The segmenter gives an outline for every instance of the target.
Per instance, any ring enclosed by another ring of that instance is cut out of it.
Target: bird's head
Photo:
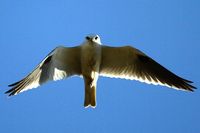
[[[86,41],[93,42],[98,43],[96,44],[101,44],[101,41],[99,36],[97,35],[89,35],[85,37]]]

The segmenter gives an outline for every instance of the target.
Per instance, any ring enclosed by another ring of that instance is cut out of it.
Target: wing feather
[[[189,84],[193,82],[180,77],[176,75],[149,57],[139,50],[129,46],[120,47],[116,47],[102,46],[102,60],[100,68],[100,75],[103,76],[115,78],[121,78],[133,80],[136,80],[150,84],[167,86],[172,88],[177,89],[192,91],[197,88]]]
[[[81,75],[80,60],[80,47],[72,47],[68,48],[64,47],[58,47],[51,52],[50,52],[44,60],[29,74],[26,77],[19,81],[8,86],[12,88],[6,92],[4,92],[9,94],[9,96],[18,94],[18,93],[34,88],[36,88],[41,85],[48,81],[54,80],[54,81],[63,79],[72,75]]]

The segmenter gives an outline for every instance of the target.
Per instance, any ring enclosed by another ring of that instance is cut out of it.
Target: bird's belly
[[[100,65],[99,61],[93,58],[88,57],[87,59],[83,59],[82,66],[82,74],[85,76],[92,76],[93,78],[94,73],[97,72],[98,74]]]
[[[86,76],[93,77],[99,73],[100,64],[101,58],[100,52],[97,51],[99,50],[94,49],[90,49],[92,48],[88,49],[82,52],[81,64],[82,72],[83,76]]]

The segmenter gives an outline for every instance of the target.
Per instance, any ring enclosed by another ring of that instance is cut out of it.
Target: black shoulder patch
[[[138,55],[139,60],[143,61],[141,62],[146,62],[151,60],[152,59],[147,56],[143,55]]]
[[[51,61],[52,57],[53,56],[49,56],[44,62],[40,68],[41,70],[42,68],[43,67]]]
[[[52,56],[49,56],[44,62],[43,64],[46,64],[50,62],[52,58]]]

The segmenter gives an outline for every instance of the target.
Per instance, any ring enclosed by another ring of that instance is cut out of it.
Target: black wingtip
[[[22,80],[19,81],[12,84],[8,85],[8,87],[12,87],[20,83]]]
[[[197,89],[197,87],[193,86],[192,86],[191,90],[193,91]]]
[[[10,94],[7,96],[11,96],[16,94],[18,90],[17,88],[16,90],[17,87],[23,83],[24,79],[21,80],[12,84],[8,85],[8,87],[13,87],[4,93],[6,94]]]
[[[194,89],[197,89],[195,88],[188,88],[187,91],[192,92],[194,92]]]
[[[9,90],[4,93],[7,94],[13,91],[13,89],[9,89]]]
[[[186,79],[183,79],[184,81],[191,84],[192,83],[194,82]]]
[[[194,86],[187,82],[185,85],[185,90],[192,92],[196,91],[194,90],[198,88]]]
[[[19,85],[22,80],[19,81],[12,84],[8,85],[8,87],[13,87],[4,93],[9,95],[7,96],[12,96],[16,94],[17,90],[16,92],[16,86]]]
[[[9,90],[4,93],[4,94],[8,94],[8,96],[12,96],[15,95],[15,91],[13,89],[9,89]]]

